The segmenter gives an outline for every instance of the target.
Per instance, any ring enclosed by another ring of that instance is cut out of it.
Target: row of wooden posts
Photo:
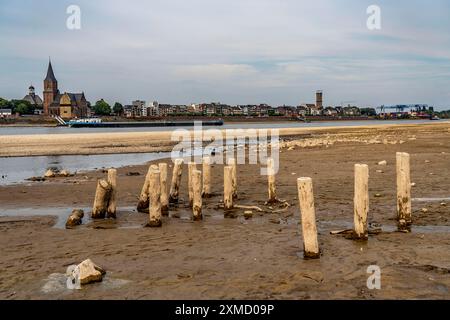
[[[183,159],[175,160],[169,192],[168,193],[168,163],[162,163],[150,166],[138,201],[137,210],[141,212],[149,212],[149,227],[160,227],[162,223],[161,217],[169,215],[169,204],[176,204],[179,200],[179,192],[182,174]],[[312,179],[308,177],[297,178],[298,197],[300,206],[304,253],[305,258],[320,258],[320,250],[318,242]],[[365,164],[355,164],[354,198],[354,238],[360,240],[368,240],[369,185],[369,167]],[[406,153],[397,153],[396,158],[397,186],[397,213],[398,229],[402,231],[409,230],[412,221],[411,208],[410,156]],[[193,217],[194,221],[202,220],[202,198],[208,198],[212,195],[211,190],[211,157],[203,157],[202,171],[198,170],[195,163],[189,162],[188,167],[188,185],[189,203],[192,208]],[[108,217],[115,218],[116,214],[117,173],[116,169],[109,169],[108,174],[108,179],[98,181],[92,215],[93,219]],[[234,209],[234,201],[237,197],[237,165],[235,159],[230,159],[224,169],[224,187],[223,204],[225,212]],[[269,158],[267,162],[268,184],[268,203],[273,203],[277,201],[275,178],[274,160]]]

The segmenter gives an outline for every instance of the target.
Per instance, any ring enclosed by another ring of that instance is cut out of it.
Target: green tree
[[[121,103],[117,102],[116,102],[113,107],[113,112],[117,115],[121,115],[123,112],[123,105]]]
[[[376,114],[377,114],[375,109],[373,108],[362,108],[360,109],[361,115],[372,116],[376,116]]]
[[[10,108],[10,103],[9,101],[5,99],[0,97],[0,108],[4,109],[5,108]]]
[[[93,109],[95,114],[98,115],[110,115],[111,111],[111,108],[109,104],[102,99],[98,101],[97,101],[94,106]]]
[[[11,100],[10,103],[9,103],[13,113],[18,113],[22,115],[27,114],[34,114],[34,108],[28,101],[20,100]]]

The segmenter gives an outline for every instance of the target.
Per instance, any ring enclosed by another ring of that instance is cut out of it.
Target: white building
[[[141,117],[147,117],[148,111],[147,113],[147,109],[146,102],[141,100],[136,100],[132,102],[132,105],[140,110],[139,112]]]
[[[0,109],[0,118],[4,118],[11,117],[12,115],[12,109]]]

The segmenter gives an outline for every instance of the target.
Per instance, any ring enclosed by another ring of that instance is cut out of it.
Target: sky
[[[273,106],[313,103],[316,90],[324,90],[324,105],[354,104],[364,106],[422,103],[432,105],[439,109],[450,109],[450,0],[370,0],[314,0],[160,0],[140,1],[78,0],[66,1],[0,0],[0,98],[23,98],[32,82],[41,98],[49,55],[62,92],[84,92],[91,102],[103,98],[112,104],[116,101],[127,104],[136,99],[176,104],[186,104],[212,101],[233,104],[248,104],[267,103]],[[65,23],[70,15],[66,11],[69,5],[78,5],[81,11],[81,30],[69,30]],[[368,30],[367,7],[377,4],[381,10],[381,30]]]

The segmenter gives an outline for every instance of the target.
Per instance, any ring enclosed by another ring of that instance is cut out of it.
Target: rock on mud
[[[68,281],[73,281],[73,283],[79,283],[80,285],[84,285],[96,282],[101,282],[106,272],[105,270],[94,263],[90,259],[86,259],[78,265],[73,265],[68,267],[66,273],[68,277]]]
[[[66,222],[66,228],[71,228],[81,224],[82,223],[82,219],[84,216],[84,211],[80,209],[74,209],[71,214],[68,218]]]

